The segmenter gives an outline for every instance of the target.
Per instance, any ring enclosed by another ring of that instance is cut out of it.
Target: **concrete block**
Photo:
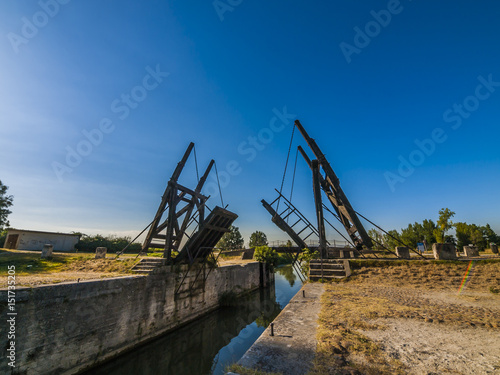
[[[453,260],[457,259],[456,250],[455,246],[453,244],[445,243],[433,243],[432,248],[433,254],[435,259],[440,260]]]
[[[494,243],[490,243],[490,247],[491,251],[495,254],[499,254],[498,245],[497,245]]]
[[[354,252],[354,250],[344,249],[339,251],[339,257],[342,259],[352,259],[355,257]]]
[[[241,256],[241,259],[244,260],[252,260],[254,256],[255,250],[255,248],[251,248],[253,249],[248,249],[244,250]]]
[[[410,253],[408,247],[405,247],[397,246],[395,249],[397,256],[403,259],[410,259]]]
[[[42,260],[43,259],[47,259],[52,257],[53,249],[53,245],[51,244],[45,244],[43,247],[41,255]]]
[[[479,256],[479,251],[477,247],[475,246],[463,246],[464,256],[469,257],[475,257]]]
[[[96,250],[95,259],[102,259],[106,258],[107,248],[105,247],[97,247]]]

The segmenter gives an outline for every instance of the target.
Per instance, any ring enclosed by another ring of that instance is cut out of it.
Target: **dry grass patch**
[[[384,298],[368,295],[368,288],[359,288],[355,289],[344,283],[328,285],[322,297],[322,308],[319,319],[317,355],[311,375],[330,374],[349,374],[353,373],[374,374],[405,374],[405,368],[401,363],[387,356],[378,345],[356,330],[384,329],[384,325],[371,321],[374,319],[388,314],[392,311],[401,309],[401,307]]]
[[[112,257],[104,259],[94,259],[95,254],[55,253],[51,259],[41,259],[40,252],[2,251],[0,257],[0,287],[5,287],[7,284],[7,266],[15,265],[16,275],[16,286],[34,286],[44,284],[72,281],[121,276],[131,274],[130,270],[139,260],[134,257],[123,257],[117,260]]]
[[[400,261],[390,262],[352,261],[353,274],[350,278],[328,285],[322,297],[322,308],[319,321],[317,354],[312,374],[405,374],[408,370],[401,362],[387,355],[381,347],[358,331],[385,330],[384,319],[407,319],[435,324],[470,326],[496,330],[500,327],[500,312],[498,308],[489,308],[488,303],[500,301],[500,296],[494,292],[500,284],[500,261],[476,262],[470,273],[467,289],[468,293],[458,297],[457,293],[469,263],[455,262],[440,262]]]
[[[378,284],[418,288],[425,288],[443,290],[458,290],[465,275],[470,262],[456,261],[368,261],[359,261],[351,261],[351,266],[353,270],[352,282],[361,282],[369,276],[372,283]],[[467,289],[469,290],[489,292],[490,287],[500,287],[500,260],[486,260],[482,261],[473,261],[467,284]]]

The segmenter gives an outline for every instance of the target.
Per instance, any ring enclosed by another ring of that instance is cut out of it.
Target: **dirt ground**
[[[323,296],[318,333],[318,351],[313,374],[482,374],[500,374],[500,296],[498,292],[500,285],[500,263],[485,263],[477,262],[469,272],[469,277],[464,281],[468,263],[405,264],[392,267],[362,267],[354,271],[354,275],[344,282],[329,284]],[[460,290],[463,281],[465,286]]]
[[[467,374],[500,374],[500,304],[500,300],[484,293],[476,292],[468,292],[459,296],[455,293],[448,293],[389,287],[381,288],[373,287],[370,291],[375,295],[402,306],[418,308],[412,312],[401,311],[398,318],[376,319],[373,323],[383,325],[385,329],[369,330],[360,330],[360,332],[380,345],[382,349],[389,357],[401,361],[408,369],[407,374],[440,374],[444,373]]]

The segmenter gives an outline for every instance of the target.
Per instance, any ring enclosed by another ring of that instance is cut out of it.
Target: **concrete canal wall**
[[[191,270],[181,285],[185,269],[167,270],[147,276],[137,276],[41,286],[33,288],[19,288],[16,292],[16,336],[15,340],[16,362],[14,368],[8,366],[9,360],[2,354],[0,361],[0,372],[7,374],[37,375],[50,374],[74,374],[107,360],[199,317],[219,307],[219,300],[225,295],[241,294],[259,288],[262,281],[261,266],[257,261],[245,264],[220,267],[211,271],[204,282],[205,269],[196,280],[197,270]],[[0,346],[5,354],[9,346],[5,323],[1,326]],[[7,290],[0,290],[2,320],[7,318]]]

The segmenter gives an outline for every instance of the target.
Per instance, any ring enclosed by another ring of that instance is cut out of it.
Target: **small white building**
[[[3,247],[8,249],[27,250],[36,250],[41,251],[45,244],[52,244],[54,251],[71,252],[75,252],[75,246],[79,240],[79,235],[61,233],[26,230],[7,228],[7,236]]]

